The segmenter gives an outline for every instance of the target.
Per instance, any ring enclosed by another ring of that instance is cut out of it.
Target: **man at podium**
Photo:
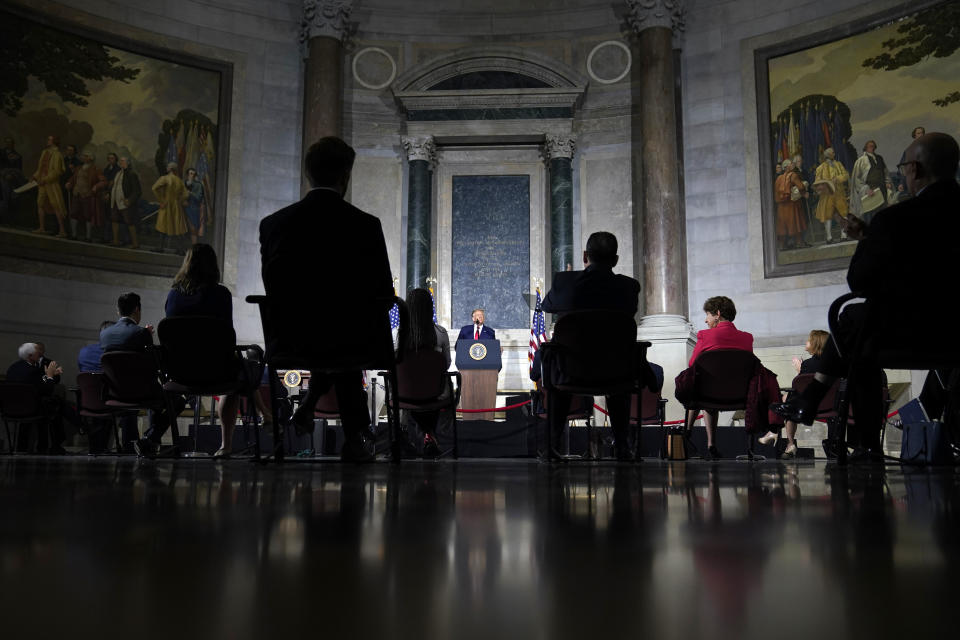
[[[483,309],[478,308],[473,310],[472,315],[472,320],[473,324],[462,327],[458,336],[457,341],[462,340],[491,340],[495,339],[495,331],[491,328],[485,326],[485,313]]]

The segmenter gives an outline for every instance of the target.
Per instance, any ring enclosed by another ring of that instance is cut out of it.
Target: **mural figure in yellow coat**
[[[56,136],[50,135],[47,139],[47,146],[41,153],[37,169],[32,178],[38,185],[37,207],[38,211],[38,226],[35,233],[46,233],[45,224],[45,215],[50,213],[55,215],[59,226],[59,237],[68,237],[64,224],[66,213],[60,179],[65,170],[63,158],[58,146],[59,141]]]
[[[824,161],[816,168],[814,188],[820,196],[816,207],[815,214],[816,218],[824,224],[827,243],[833,242],[832,233],[832,220],[837,219],[841,224],[841,237],[846,238],[845,224],[848,211],[846,185],[849,180],[849,174],[843,165],[835,160],[835,151],[831,148],[826,148],[824,152]]]
[[[167,174],[161,177],[154,183],[152,190],[160,204],[155,229],[166,236],[180,236],[186,234],[188,230],[184,206],[188,198],[188,192],[183,182],[177,174],[178,165],[174,162],[167,164]]]

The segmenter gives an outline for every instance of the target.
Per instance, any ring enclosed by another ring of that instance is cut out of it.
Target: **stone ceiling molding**
[[[399,103],[406,111],[455,109],[563,107],[577,108],[589,83],[584,76],[565,64],[536,52],[517,47],[476,46],[463,48],[417,65],[401,74],[393,84],[392,90]],[[450,90],[429,90],[434,86],[445,80],[466,74],[483,71],[510,72],[534,78],[549,86],[545,88]]]
[[[658,27],[664,27],[672,29],[676,33],[685,30],[685,15],[686,11],[685,0],[626,0],[629,10],[626,19],[633,32],[639,33],[647,28]]]
[[[303,0],[303,10],[299,38],[301,46],[305,48],[308,41],[315,37],[331,37],[342,41],[350,31],[348,21],[353,8],[354,0]]]

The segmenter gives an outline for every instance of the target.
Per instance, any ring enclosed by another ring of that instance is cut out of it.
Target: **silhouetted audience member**
[[[139,326],[141,318],[141,300],[138,294],[130,292],[119,296],[117,306],[119,318],[117,322],[101,331],[100,342],[104,352],[117,351],[145,351],[153,346],[153,325]],[[153,422],[146,432],[144,437],[137,440],[133,445],[138,457],[154,457],[158,452],[163,435],[169,426],[171,418],[167,409],[165,408],[153,412]],[[181,396],[175,399],[175,409],[177,416],[186,404]]]
[[[707,329],[698,331],[696,345],[687,366],[693,367],[696,360],[704,352],[715,350],[741,350],[753,352],[753,337],[750,333],[738,330],[733,323],[737,313],[734,302],[726,296],[714,296],[706,300],[703,307]],[[704,424],[706,430],[709,458],[718,459],[722,456],[716,447],[716,431],[719,414],[718,410],[703,410]],[[692,420],[696,411],[688,409],[688,420]]]
[[[47,419],[46,426],[38,429],[37,444],[37,452],[58,455],[66,453],[62,445],[65,439],[63,422],[65,415],[69,410],[66,400],[66,390],[59,382],[63,370],[57,362],[48,360],[43,364],[43,351],[34,343],[27,342],[18,347],[18,359],[7,368],[6,376],[8,381],[35,386],[39,392],[44,413]],[[20,436],[21,450],[25,450],[24,438]],[[21,435],[25,432],[21,426]]]
[[[561,315],[573,311],[597,309],[620,311],[632,317],[637,313],[640,285],[638,281],[628,276],[612,273],[618,261],[618,244],[615,236],[608,232],[595,232],[588,238],[583,256],[584,267],[583,271],[566,271],[555,274],[552,286],[542,302],[543,311]],[[630,393],[608,396],[607,403],[613,432],[616,455],[619,460],[633,460],[628,440]],[[551,389],[554,411],[550,418],[551,442],[554,447],[560,442],[572,399],[572,394]],[[652,387],[656,385],[654,373],[644,360],[637,362],[639,376],[642,382]],[[556,450],[548,452],[550,458],[558,458],[560,454]],[[552,376],[557,373],[548,368],[543,374]],[[563,339],[554,332],[554,340]],[[625,357],[638,357],[633,354],[624,354]]]
[[[103,349],[99,341],[85,345],[79,350],[77,360],[77,365],[79,373],[99,373],[103,371],[100,360],[103,353]],[[122,440],[126,443],[132,443],[140,437],[137,428],[137,416],[131,413],[122,415],[119,419],[122,432]],[[109,429],[102,428],[96,432],[89,432],[90,447],[91,453],[96,453],[106,451],[109,434]],[[114,325],[114,321],[106,320],[100,324],[98,333]],[[110,421],[105,421],[102,427]]]
[[[840,316],[837,334],[827,341],[815,380],[796,398],[772,406],[773,410],[796,422],[811,424],[821,401],[836,378],[850,376],[848,391],[851,404],[857,411],[855,440],[859,444],[851,459],[865,461],[882,459],[880,435],[884,414],[882,370],[874,355],[881,344],[896,344],[925,351],[943,350],[952,339],[949,322],[960,310],[960,298],[953,294],[944,280],[955,270],[955,245],[960,233],[960,187],[955,179],[960,153],[956,140],[942,132],[918,136],[908,147],[898,167],[914,197],[878,212],[869,226],[850,229],[859,241],[846,276],[851,290],[866,296],[864,303],[847,305]]]
[[[344,201],[355,158],[355,151],[340,138],[326,137],[311,146],[306,154],[305,166],[312,188],[303,199],[265,218],[260,225],[262,273],[266,295],[271,299],[270,312],[282,329],[267,337],[267,353],[290,352],[308,356],[314,344],[324,340],[323,351],[328,356],[341,356],[347,361],[357,350],[357,343],[343,336],[356,336],[372,318],[386,318],[393,301],[392,278],[381,223],[377,218]],[[371,461],[373,456],[363,435],[371,424],[360,370],[333,375],[312,371],[308,394],[294,416],[295,427],[301,432],[312,430],[316,401],[333,386],[337,396],[345,437],[341,458],[350,461]]]
[[[90,343],[81,348],[77,357],[78,372],[101,372],[102,370],[100,359],[103,353],[103,348],[99,341]],[[98,333],[109,327],[115,325],[114,321],[109,320],[105,320],[100,325]]]
[[[818,330],[811,330],[805,345],[805,351],[811,356],[803,360],[797,357],[793,358],[792,365],[798,374],[815,374],[820,368],[820,358],[829,335],[828,331]],[[781,459],[791,459],[795,457],[797,450],[796,439],[797,423],[791,420],[786,420],[784,424],[784,433],[787,440],[787,445],[781,455]],[[769,431],[757,440],[764,444],[774,444],[779,436],[774,431]],[[794,392],[788,392],[786,399]]]
[[[220,318],[229,327],[233,328],[232,295],[228,289],[220,283],[220,272],[215,251],[209,244],[197,243],[187,249],[182,265],[175,278],[166,300],[165,309],[166,317],[189,316],[203,316]],[[214,457],[228,457],[232,450],[232,442],[240,396],[234,392],[221,397],[218,412],[221,423],[222,445],[218,451],[214,453]],[[203,354],[198,354],[198,366]]]

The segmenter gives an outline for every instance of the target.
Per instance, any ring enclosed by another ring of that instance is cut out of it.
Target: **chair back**
[[[100,417],[112,410],[105,403],[106,379],[104,374],[100,372],[82,372],[77,374],[77,386],[79,391],[77,411],[81,416],[94,417]]]
[[[0,381],[0,413],[5,419],[14,420],[31,418],[40,416],[42,412],[39,389],[35,386],[30,384],[7,381]]]
[[[840,385],[841,379],[837,379],[833,383],[827,393],[819,404],[817,411],[817,417],[822,419],[836,416],[837,399],[837,395]],[[801,394],[807,387],[814,380],[815,374],[798,374],[793,380],[791,384],[791,389],[794,394]]]
[[[266,346],[266,359],[275,369],[305,369],[317,372],[335,372],[391,368],[396,360],[390,324],[389,311],[396,297],[385,300],[376,299],[363,302],[342,313],[332,308],[324,317],[314,318],[306,326],[295,305],[275,300],[269,296],[247,296],[247,303],[258,304]]]
[[[694,362],[695,374],[695,396],[699,408],[725,408],[730,405],[745,404],[750,381],[755,374],[759,361],[753,353],[747,350],[714,350],[701,353]]]
[[[128,404],[135,404],[147,406],[164,401],[159,379],[159,370],[155,356],[147,352],[121,351],[107,351],[101,357],[101,364],[106,384],[105,398],[108,404],[112,400]]]
[[[161,368],[171,381],[187,387],[199,388],[236,383],[240,372],[241,360],[236,351],[236,337],[234,329],[226,322],[220,318],[204,316],[165,317],[158,325],[157,333],[161,351]]]
[[[636,347],[636,324],[632,317],[620,311],[604,310],[585,310],[565,314],[557,321],[552,342],[562,346],[571,357],[565,360],[566,372],[571,378],[574,386],[599,390],[604,387],[619,386],[631,387],[636,377],[634,351]]]
[[[422,349],[415,351],[407,351],[402,362],[397,364],[398,396],[401,402],[423,402],[436,399],[445,391],[448,378],[446,361],[443,354],[431,349]]]
[[[635,393],[631,395],[631,400],[630,419],[632,423],[641,424],[659,424],[661,419],[661,396],[659,392],[654,392],[646,387],[642,387],[639,394]],[[642,406],[644,416],[639,415]]]

